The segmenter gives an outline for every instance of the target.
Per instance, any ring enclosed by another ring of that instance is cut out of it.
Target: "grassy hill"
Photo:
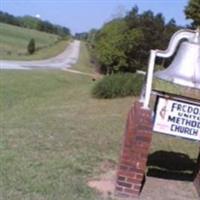
[[[45,58],[53,56],[57,54],[63,50],[66,46],[66,41],[60,40],[60,37],[56,35],[29,29],[6,24],[2,23],[0,23],[0,59],[7,59],[28,60]],[[36,55],[31,55],[31,56],[27,54],[27,46],[31,38],[34,38],[36,43]]]

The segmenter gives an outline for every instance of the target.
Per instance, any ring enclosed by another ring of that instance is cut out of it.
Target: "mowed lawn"
[[[10,60],[14,59],[19,60],[26,60],[41,59],[46,58],[57,55],[59,53],[63,51],[66,46],[67,41],[59,41],[60,39],[61,38],[57,35],[47,33],[21,27],[0,23],[0,59],[6,59]],[[35,39],[36,49],[36,53],[32,55],[28,55],[27,50],[27,46],[31,38]]]
[[[99,194],[87,187],[87,181],[103,172],[102,166],[106,163],[117,164],[127,113],[135,97],[120,98],[112,100],[98,100],[91,97],[90,93],[91,89],[94,84],[90,77],[61,71],[2,71],[0,73],[0,189],[0,200],[98,200],[102,199]],[[192,159],[196,159],[198,151],[198,144],[170,137],[154,134],[151,152],[163,150],[183,153]]]

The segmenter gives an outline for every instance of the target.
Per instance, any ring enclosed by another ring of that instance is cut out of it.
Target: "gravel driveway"
[[[33,61],[14,61],[0,60],[0,70],[5,69],[18,69],[22,70],[39,69],[59,69],[63,70],[68,68],[72,66],[72,65],[76,63],[79,57],[80,45],[80,41],[76,40],[75,40],[69,44],[65,50],[65,51],[58,55],[58,56],[48,59]]]

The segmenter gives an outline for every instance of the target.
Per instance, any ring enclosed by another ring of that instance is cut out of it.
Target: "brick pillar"
[[[152,121],[151,112],[150,110],[146,110],[142,108],[142,104],[136,101],[129,112],[124,136],[123,145],[121,151],[120,159],[117,172],[117,176],[115,188],[115,195],[119,198],[130,199],[139,196],[140,192],[142,188],[142,182],[143,184],[147,160],[152,137],[152,125],[153,127]]]
[[[200,151],[199,153],[198,159],[197,163],[198,161],[197,166],[197,171],[196,176],[194,182],[194,184],[199,195],[200,197]]]

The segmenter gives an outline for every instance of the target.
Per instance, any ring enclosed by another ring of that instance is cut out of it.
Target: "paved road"
[[[64,70],[70,67],[77,62],[77,61],[79,57],[80,45],[80,41],[76,40],[75,40],[68,45],[64,52],[55,57],[48,59],[33,61],[14,61],[0,60],[0,70],[5,69],[17,69],[22,70],[41,69],[60,69]]]

